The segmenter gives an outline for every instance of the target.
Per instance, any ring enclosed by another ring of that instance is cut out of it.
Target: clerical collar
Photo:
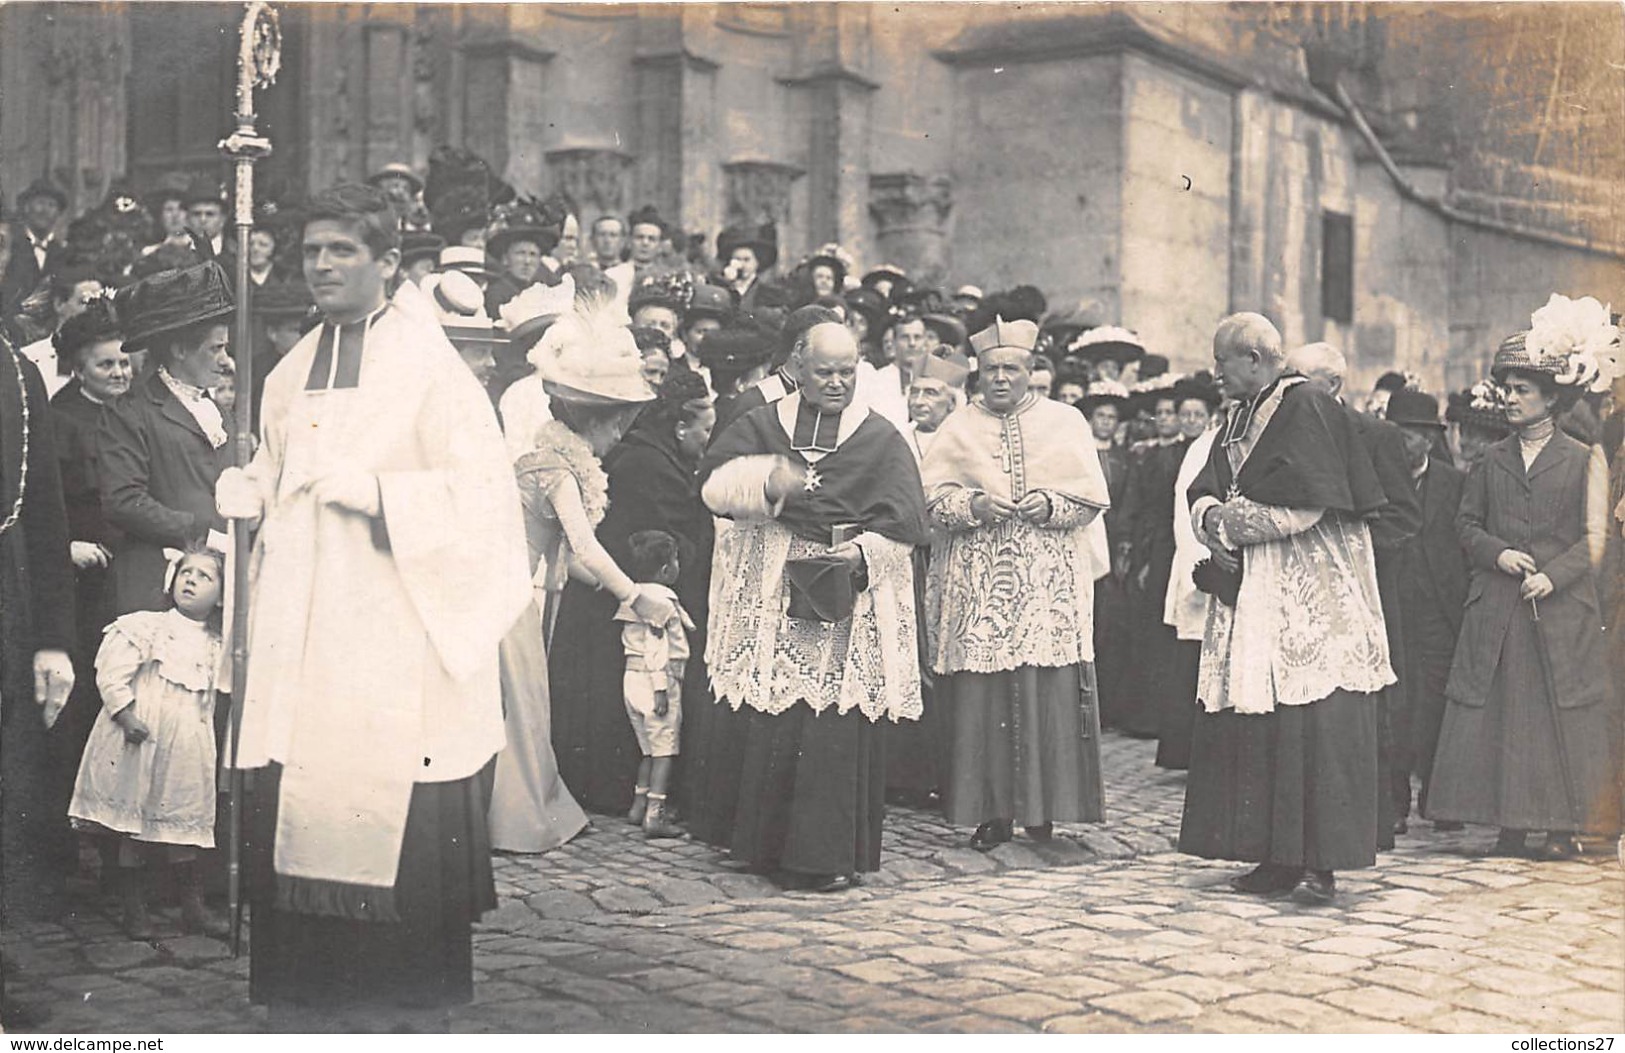
[[[315,354],[305,387],[306,391],[355,388],[359,386],[363,350],[371,327],[388,307],[387,302],[363,320],[342,325],[330,322],[323,323]]]
[[[774,375],[780,380],[787,394],[799,391],[799,385],[796,379],[784,368],[777,369]]]
[[[838,446],[838,435],[841,419],[841,412],[827,413],[820,411],[803,400],[798,405],[790,447],[797,452],[810,452],[822,454],[834,453]]]
[[[1222,434],[1219,441],[1221,445],[1228,446],[1240,442],[1246,435],[1256,412],[1277,390],[1289,374],[1282,374],[1246,402],[1237,404],[1222,428]]]

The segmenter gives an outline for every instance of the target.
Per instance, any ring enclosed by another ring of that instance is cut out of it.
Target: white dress
[[[213,678],[221,658],[219,635],[175,610],[126,614],[108,627],[96,659],[97,681],[104,707],[88,737],[69,810],[70,817],[128,835],[139,841],[213,848],[216,807],[216,759]],[[141,744],[129,744],[112,716],[130,706],[151,733]]]

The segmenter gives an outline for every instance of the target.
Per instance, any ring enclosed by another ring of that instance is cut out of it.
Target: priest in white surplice
[[[481,772],[504,743],[497,646],[530,597],[530,576],[517,489],[488,400],[410,282],[390,302],[384,293],[399,264],[398,225],[384,196],[372,188],[351,184],[313,199],[303,228],[304,272],[325,319],[278,363],[264,386],[261,446],[248,472],[227,471],[216,490],[222,514],[259,520],[239,767],[254,769],[247,865],[253,928],[251,994],[281,1012],[346,1012],[383,1006],[390,1014],[437,1010],[472,998],[471,923],[495,905]]]

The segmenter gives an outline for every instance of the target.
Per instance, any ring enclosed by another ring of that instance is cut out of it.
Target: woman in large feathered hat
[[[1616,835],[1620,828],[1620,760],[1616,747],[1617,685],[1609,675],[1597,575],[1609,527],[1607,468],[1601,449],[1576,441],[1557,427],[1556,417],[1585,392],[1603,392],[1622,371],[1619,332],[1602,303],[1556,295],[1531,317],[1531,327],[1504,340],[1491,365],[1513,434],[1491,445],[1466,484],[1457,521],[1473,577],[1446,692],[1448,700],[1426,810],[1432,819],[1497,826],[1501,831],[1492,854],[1566,860],[1580,854],[1579,835]],[[1547,834],[1539,848],[1526,845],[1526,834],[1537,829]]]

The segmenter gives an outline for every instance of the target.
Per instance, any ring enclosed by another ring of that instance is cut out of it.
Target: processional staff
[[[233,461],[240,469],[247,466],[253,454],[252,415],[254,390],[248,247],[254,212],[253,180],[255,162],[272,154],[272,143],[256,131],[254,91],[272,84],[280,67],[281,36],[277,11],[263,0],[247,3],[240,29],[235,130],[219,147],[234,162],[235,220],[239,250],[236,255],[235,382],[239,395],[234,423]],[[246,692],[250,522],[241,518],[233,521],[233,599],[231,612],[232,700],[229,730],[228,888],[232,956],[240,954],[242,922],[242,838],[243,776],[237,765],[242,709]]]

